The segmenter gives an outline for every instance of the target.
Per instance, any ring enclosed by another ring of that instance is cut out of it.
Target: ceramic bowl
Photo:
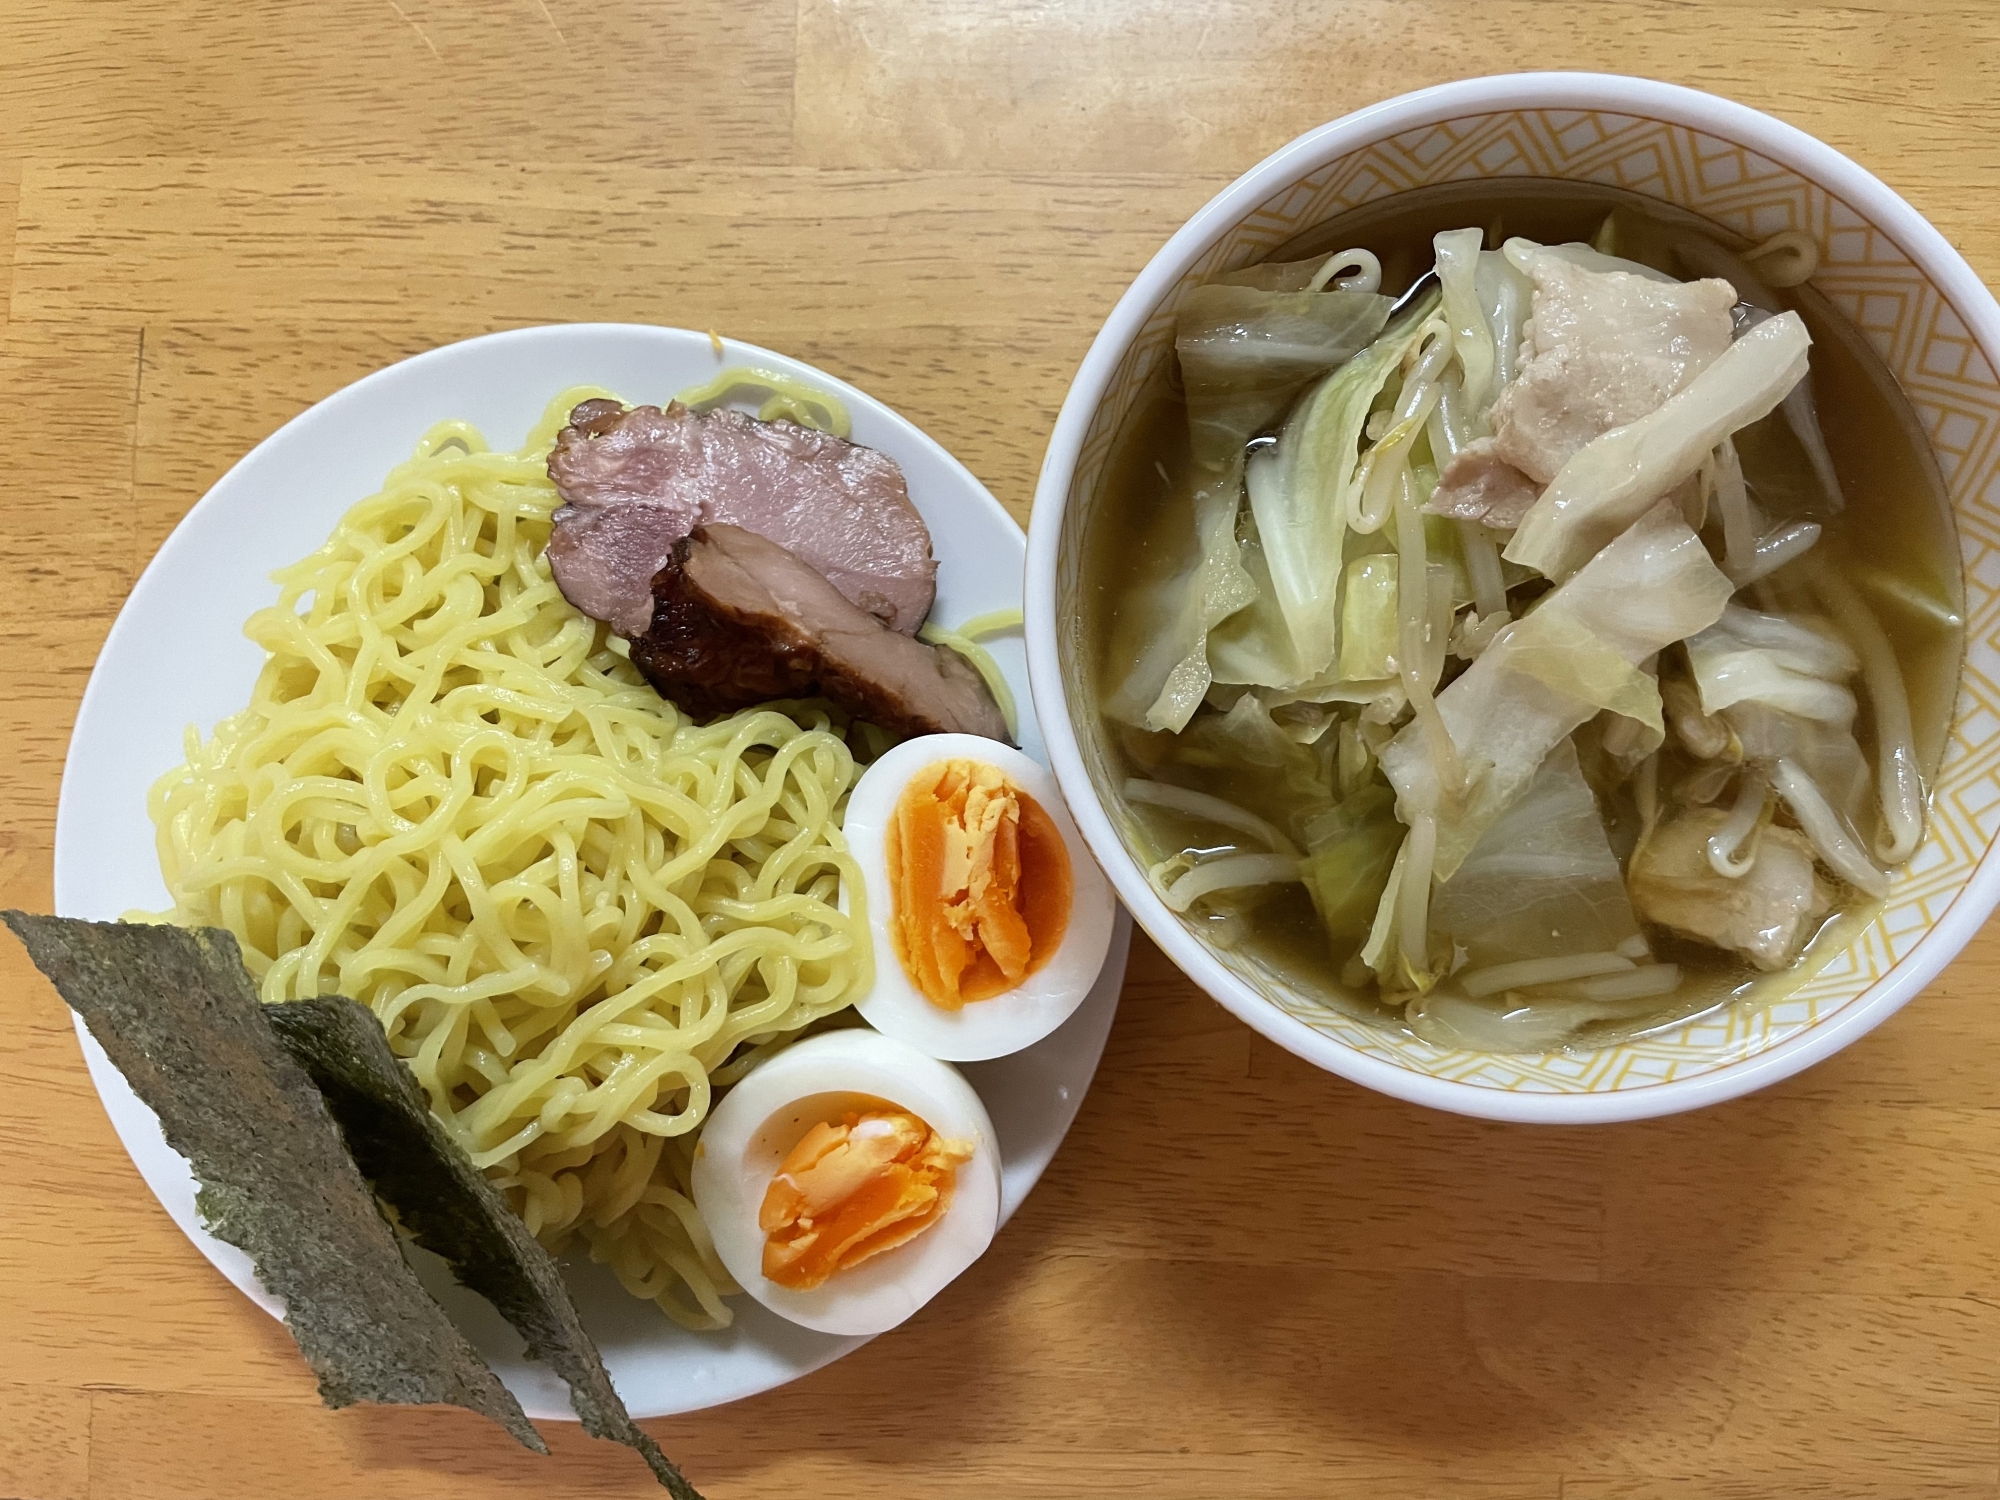
[[[1614,75],[1514,74],[1447,84],[1374,105],[1299,137],[1229,185],[1174,235],[1123,295],[1078,370],[1051,438],[1034,506],[1026,579],[1027,640],[1032,689],[1055,769],[1082,831],[1144,929],[1205,991],[1261,1033],[1320,1067],[1396,1097],[1462,1113],[1514,1121],[1593,1123],[1671,1113],[1734,1097],[1799,1071],[1853,1041],[1917,995],[1973,935],[2000,898],[2000,546],[2000,307],[1946,239],[1890,188],[1828,145],[1755,110],[1686,88]],[[1151,372],[1172,356],[1172,319],[1183,292],[1214,274],[1260,260],[1313,226],[1400,193],[1447,183],[1520,177],[1561,179],[1628,189],[1750,238],[1803,229],[1822,254],[1812,285],[1863,332],[1898,381],[1928,435],[1952,505],[1967,600],[1966,663],[1934,792],[1932,828],[1917,858],[1897,874],[1881,915],[1788,998],[1758,1006],[1736,1005],[1627,1043],[1571,1053],[1502,1056],[1441,1048],[1355,1017],[1243,954],[1214,950],[1154,895],[1120,827],[1129,827],[1088,701],[1079,632],[1081,532],[1120,427]]]

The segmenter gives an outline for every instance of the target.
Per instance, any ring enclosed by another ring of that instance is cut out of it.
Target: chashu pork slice
[[[766,537],[730,524],[706,524],[682,538],[652,581],[654,611],[650,627],[632,640],[631,657],[661,694],[700,720],[775,699],[820,695],[895,734],[969,733],[1009,742],[1005,719],[977,671],[956,653],[913,640],[857,606],[802,558]]]
[[[907,636],[920,628],[934,599],[936,566],[929,533],[894,460],[879,451],[787,421],[765,422],[726,408],[700,414],[683,405],[624,407],[612,400],[591,400],[575,406],[548,459],[548,471],[565,503],[556,513],[547,552],[559,587],[577,608],[632,638],[646,631],[653,615],[652,579],[691,529],[703,523],[721,523],[754,531],[796,554],[855,605]]]

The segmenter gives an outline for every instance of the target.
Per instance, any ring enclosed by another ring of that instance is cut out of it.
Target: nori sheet
[[[250,1254],[261,1282],[287,1304],[286,1324],[317,1377],[321,1396],[331,1408],[355,1403],[454,1404],[490,1417],[536,1453],[548,1451],[516,1401],[421,1285],[314,1084],[275,1039],[232,936],[222,930],[79,921],[7,910],[0,914],[65,1001],[78,1012],[138,1096],[157,1114],[167,1142],[191,1163],[199,1181],[198,1208],[212,1233]]]
[[[654,1442],[630,1417],[578,1315],[556,1262],[431,1112],[427,1098],[407,1067],[392,1053],[377,1017],[350,998],[331,996],[266,1006],[266,1014],[281,1043],[315,1081],[342,1130],[355,1162],[419,1244],[448,1261],[460,1282],[492,1303],[523,1337],[530,1357],[546,1361],[569,1385],[573,1407],[587,1432],[637,1449],[662,1485],[678,1500],[701,1498]]]

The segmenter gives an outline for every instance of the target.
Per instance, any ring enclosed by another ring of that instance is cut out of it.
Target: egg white
[[[832,1334],[873,1335],[893,1328],[914,1314],[985,1251],[998,1226],[1001,1163],[997,1136],[980,1097],[955,1069],[889,1037],[858,1028],[812,1036],[758,1065],[720,1099],[704,1124],[691,1172],[692,1195],[726,1268],[748,1294],[780,1316],[805,1327]],[[765,1237],[757,1222],[760,1206],[782,1159],[815,1122],[837,1122],[857,1096],[882,1100],[915,1114],[943,1138],[973,1143],[974,1155],[956,1170],[952,1198],[943,1216],[917,1237],[803,1291],[764,1278],[761,1268]]]
[[[1071,820],[1053,774],[1019,750],[979,736],[951,734],[919,737],[900,744],[872,764],[851,793],[842,829],[862,873],[874,950],[874,981],[856,1007],[876,1030],[906,1042],[933,1057],[953,1061],[985,1060],[1018,1051],[1050,1034],[1076,1011],[1095,983],[1110,945],[1115,916],[1114,894]],[[1067,927],[1056,951],[1017,987],[951,1012],[930,1002],[911,979],[895,953],[885,840],[903,791],[922,769],[957,757],[994,765],[1047,812],[1062,839],[1072,868],[1072,902]],[[851,910],[851,893],[842,889],[842,910]]]

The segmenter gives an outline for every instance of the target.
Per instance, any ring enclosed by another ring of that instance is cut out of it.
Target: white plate
[[[1020,530],[979,482],[941,447],[881,403],[806,364],[728,339],[719,358],[707,334],[637,325],[584,324],[505,331],[432,351],[371,375],[314,406],[259,445],[218,482],[173,532],[140,579],[108,636],[82,700],[65,769],[57,822],[54,887],[58,914],[100,920],[167,905],[144,799],[151,781],[182,759],[182,730],[192,722],[204,732],[245,705],[263,656],[241,633],[247,617],[276,598],[269,573],[316,550],[348,507],[373,492],[433,423],[469,419],[495,448],[517,448],[552,397],[571,385],[598,384],[637,402],[660,402],[728,365],[757,363],[833,389],[850,407],[855,439],[895,457],[932,532],[940,563],[934,618],[948,624],[1020,604],[1024,543]],[[784,1322],[746,1298],[734,1299],[737,1323],[725,1333],[691,1334],[624,1292],[607,1271],[580,1258],[567,1263],[570,1284],[623,1398],[639,1418],[693,1411],[768,1390],[833,1361],[865,1340],[816,1334]],[[1064,1136],[1093,1075],[1118,999],[1131,925],[1121,911],[1110,955],[1089,1000],[1060,1030],[1024,1053],[964,1068],[992,1114],[1003,1149],[1002,1223],[1033,1188]],[[232,1283],[275,1316],[283,1307],[258,1284],[247,1256],[202,1230],[188,1164],[165,1144],[155,1118],[79,1024],[87,1064],[110,1119],[147,1184],[179,1227]],[[533,1418],[573,1419],[563,1384],[544,1367],[524,1360],[519,1341],[485,1302],[458,1289],[435,1261],[419,1268]],[[1019,706],[1022,748],[1046,764],[1018,636],[992,643]]]

